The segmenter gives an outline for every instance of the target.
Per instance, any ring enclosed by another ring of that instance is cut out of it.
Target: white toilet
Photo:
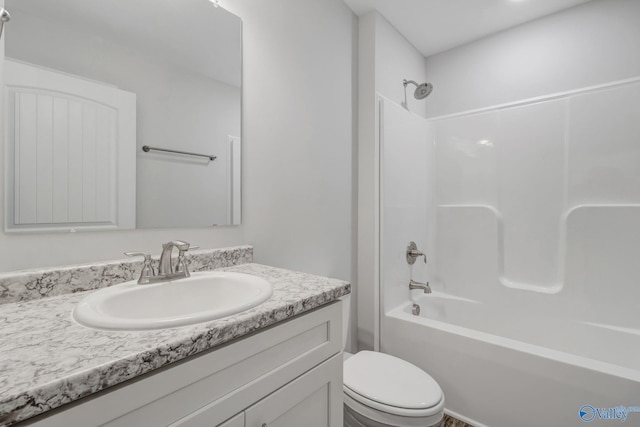
[[[444,412],[444,395],[438,383],[424,371],[411,363],[387,354],[369,351],[361,351],[353,355],[345,353],[343,371],[344,427],[430,427],[440,425]],[[345,304],[344,329],[345,336],[348,322],[348,306],[349,302],[348,298],[342,302]]]

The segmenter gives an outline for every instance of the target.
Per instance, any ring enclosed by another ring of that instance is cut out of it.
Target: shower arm
[[[403,79],[404,93],[404,102],[400,104],[404,107],[404,108],[408,110],[408,104],[406,90],[408,84],[412,84],[418,88],[421,86],[416,82],[412,80],[409,80]]]
[[[409,83],[414,84],[417,88],[418,84],[415,81],[403,79],[404,93],[404,103],[400,104],[404,106],[404,108],[408,109],[408,104],[407,99],[406,88]]]
[[[412,84],[418,87],[419,85],[418,83],[412,80],[408,80],[404,79],[403,82],[403,83],[405,90],[405,96],[406,94],[406,88],[408,84]]]

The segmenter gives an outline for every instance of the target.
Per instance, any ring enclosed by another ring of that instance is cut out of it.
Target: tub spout
[[[409,289],[411,290],[418,289],[423,290],[424,293],[429,294],[432,292],[428,282],[427,283],[423,283],[417,282],[411,279],[409,285]]]

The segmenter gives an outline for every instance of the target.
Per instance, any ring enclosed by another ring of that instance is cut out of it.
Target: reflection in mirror
[[[110,2],[100,0],[7,0],[5,6],[12,15],[11,23],[4,28],[5,59],[6,231],[42,231],[56,229],[111,229],[208,226],[240,223],[241,125],[241,19],[205,0]],[[144,145],[153,148],[143,152]]]

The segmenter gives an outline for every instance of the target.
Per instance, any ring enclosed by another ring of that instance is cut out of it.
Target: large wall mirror
[[[143,0],[112,2],[101,0],[6,0],[5,8],[12,14],[2,36],[5,46],[4,78],[5,92],[5,228],[8,232],[217,226],[240,223],[241,153],[241,19],[208,0]]]

